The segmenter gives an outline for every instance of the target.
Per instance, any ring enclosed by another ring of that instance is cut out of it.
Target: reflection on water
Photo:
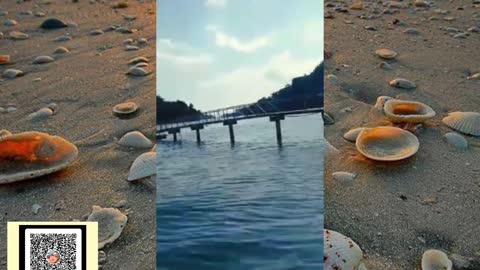
[[[322,148],[323,126],[320,114],[299,117],[288,117],[282,123],[283,147],[279,148],[276,143],[274,123],[269,122],[268,118],[244,121],[235,126],[236,145],[232,148],[229,143],[228,129],[221,125],[214,125],[202,130],[202,145],[197,146],[194,132],[185,129],[181,144],[166,142],[160,143],[158,147],[157,208],[157,269],[166,270],[226,270],[243,270],[322,269],[323,257],[323,163]]]

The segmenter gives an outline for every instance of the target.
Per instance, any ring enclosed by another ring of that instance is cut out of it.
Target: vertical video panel
[[[140,1],[1,1],[0,6],[0,249],[0,269],[7,269],[7,221],[98,221],[99,237],[99,265],[105,269],[155,269],[155,182],[144,178],[155,174],[155,170],[144,168],[140,171],[134,162],[138,157],[152,149],[155,139],[155,76],[156,4],[154,0]],[[66,255],[76,253],[42,246],[45,250],[35,249],[31,255],[43,259],[54,256],[59,268],[65,269]],[[40,269],[47,261],[32,262],[29,266],[33,269]]]
[[[323,156],[322,148],[323,128],[323,1],[298,1],[292,2],[240,0],[162,1],[158,3],[157,32],[157,132],[158,139],[157,210],[157,269],[167,270],[198,269],[321,269],[323,262]]]
[[[479,269],[480,221],[478,214],[479,205],[480,157],[479,140],[480,132],[479,57],[473,57],[472,52],[480,46],[478,1],[334,1],[325,6],[326,87],[325,94],[325,106],[329,121],[325,129],[325,136],[328,141],[325,163],[325,227],[330,230],[330,240],[334,248],[346,243],[337,233],[350,237],[357,245],[343,254],[356,254],[357,261],[348,263],[359,268],[361,263],[368,269],[453,269]],[[334,253],[333,248],[325,247],[326,257]],[[362,252],[365,258],[360,261]]]

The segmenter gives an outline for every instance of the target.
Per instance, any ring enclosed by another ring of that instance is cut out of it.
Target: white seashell
[[[53,110],[49,108],[41,108],[41,109],[35,112],[28,115],[28,119],[32,121],[39,121],[44,120],[48,118],[54,114]]]
[[[422,258],[422,270],[451,270],[452,268],[452,262],[445,253],[439,250],[438,250],[431,249],[424,252]]]
[[[135,160],[130,168],[129,174],[127,180],[129,181],[133,181],[152,176],[156,175],[156,161],[157,153],[155,152],[146,152],[141,155],[135,159]]]
[[[0,137],[11,135],[13,134],[9,131],[5,129],[1,130],[0,131]]]
[[[376,104],[374,106],[377,110],[382,112],[383,114],[384,103],[385,105],[386,101],[393,99],[393,97],[385,96],[379,96],[377,99]]]
[[[349,141],[354,142],[355,142],[358,136],[363,129],[364,128],[355,128],[350,130],[343,135],[343,138]]]
[[[149,63],[149,62],[148,58],[147,58],[143,56],[138,56],[140,57],[136,57],[132,59],[127,63],[130,65],[132,65],[140,63]]]
[[[61,36],[60,36],[53,39],[53,41],[58,42],[63,42],[72,40],[72,37],[65,35]]]
[[[4,25],[10,27],[14,26],[18,24],[17,21],[13,20],[14,19],[10,19],[6,21],[5,21]]]
[[[2,73],[2,77],[11,79],[22,76],[24,75],[24,72],[20,70],[16,69],[7,69]]]
[[[398,53],[394,51],[389,49],[383,48],[384,49],[379,49],[375,51],[375,54],[380,57],[386,59],[391,59],[395,58],[398,54]]]
[[[126,45],[125,48],[126,51],[131,51],[138,50],[141,49],[137,46],[133,45]]]
[[[129,147],[138,148],[151,148],[153,144],[148,138],[144,136],[141,132],[137,131],[131,131],[133,132],[129,132],[122,137],[119,141],[118,144]]]
[[[350,238],[339,233],[335,231],[324,229],[324,264],[325,270],[336,270],[340,269],[349,270],[366,270],[363,260],[363,253],[359,246]]]
[[[412,89],[416,88],[416,84],[413,82],[406,79],[401,78],[397,78],[390,81],[389,84],[390,85],[394,87],[406,89]]]
[[[442,119],[443,123],[451,128],[461,132],[465,134],[476,136],[480,136],[480,113],[474,112],[452,112],[446,117]]]
[[[150,72],[140,67],[136,67],[134,66],[128,70],[127,74],[134,76],[146,76],[150,74]]]
[[[471,75],[473,76],[468,76],[467,79],[470,80],[480,80],[480,73],[476,73],[476,74]]]
[[[89,34],[93,36],[100,35],[104,34],[104,31],[100,29],[94,29],[96,30],[92,30]]]
[[[457,148],[457,149],[464,150],[468,148],[468,141],[461,135],[457,133],[453,132],[448,132],[450,133],[446,133],[444,136],[447,142],[451,145]]]
[[[39,56],[34,59],[32,63],[35,64],[42,64],[49,63],[54,61],[54,58],[44,55],[46,56]]]
[[[342,181],[349,182],[353,181],[356,177],[357,175],[353,173],[341,171],[337,172],[332,173],[333,179],[337,181]]]
[[[102,249],[105,245],[113,243],[115,240],[119,238],[128,220],[127,216],[115,208],[103,208],[99,206],[92,206],[92,212],[88,217],[87,221],[92,222],[98,222],[98,249]]]
[[[62,46],[58,47],[57,47],[54,52],[56,54],[64,54],[69,52],[69,50],[65,47],[60,47]]]
[[[149,41],[145,38],[138,38],[137,41],[138,44],[142,45],[146,45],[148,42]]]
[[[126,38],[123,42],[124,45],[130,45],[134,43],[133,39],[129,38],[127,40]]]
[[[113,107],[113,111],[114,113],[124,115],[134,113],[138,108],[137,104],[134,102],[127,102],[119,104],[118,104]]]
[[[385,102],[384,107],[384,114],[391,122],[396,123],[422,123],[436,115],[435,111],[427,105],[420,102],[394,99],[390,99]]]
[[[17,31],[11,31],[9,34],[9,38],[15,40],[24,40],[29,38],[29,35],[25,33]]]
[[[381,161],[395,161],[405,159],[415,154],[418,150],[420,145],[417,137],[411,133],[402,129],[396,127],[380,126],[381,127],[368,128],[364,128],[357,137],[356,144],[357,150],[363,155],[371,159]]]

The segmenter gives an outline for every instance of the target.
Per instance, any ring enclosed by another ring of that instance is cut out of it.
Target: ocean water
[[[320,114],[287,117],[282,123],[283,146],[279,147],[276,142],[275,125],[266,118],[241,121],[235,127],[236,146],[230,147],[228,128],[221,125],[211,125],[201,131],[202,145],[197,145],[194,132],[186,129],[182,132],[181,143],[174,144],[170,138],[158,144],[157,205],[157,269],[162,270],[297,270],[323,269],[323,124]]]

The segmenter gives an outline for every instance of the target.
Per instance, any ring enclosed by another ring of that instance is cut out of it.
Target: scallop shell
[[[26,132],[15,134],[7,135],[0,137],[0,168],[2,168],[0,175],[0,184],[9,183],[34,178],[55,172],[65,168],[76,159],[78,152],[76,146],[60,137],[38,132]]]
[[[452,112],[446,117],[442,119],[443,123],[451,128],[461,132],[465,134],[476,136],[480,136],[480,113],[474,112]]]
[[[127,63],[131,65],[135,65],[135,64],[143,62],[144,63],[149,63],[149,62],[148,58],[147,58],[143,56],[138,56],[140,57],[136,57],[132,59]]]
[[[422,270],[451,270],[452,268],[452,262],[444,252],[443,252],[439,250],[431,249],[424,252],[422,258]]]
[[[367,270],[363,262],[363,252],[357,244],[350,238],[335,231],[324,229],[324,262],[325,270],[336,270],[340,269],[351,270]]]
[[[407,158],[415,154],[419,148],[419,142],[416,136],[409,132],[396,127],[380,126],[382,127],[365,128],[361,131],[356,141],[356,147],[359,152],[370,159],[381,161],[395,161]]]
[[[386,101],[384,105],[384,114],[391,122],[396,123],[422,123],[429,119],[434,117],[436,113],[432,108],[427,105],[420,102],[392,99]]]
[[[116,105],[113,107],[113,111],[114,113],[124,115],[134,113],[138,108],[137,104],[134,102],[124,102],[126,103],[121,103]]]
[[[127,180],[129,181],[133,181],[152,176],[156,174],[156,161],[157,153],[155,152],[146,152],[136,158],[131,167],[129,173]]]
[[[356,177],[357,175],[353,173],[341,171],[337,172],[332,173],[333,179],[339,181],[344,181],[348,182],[353,181]]]
[[[10,62],[10,56],[8,55],[0,55],[0,65],[9,64]]]
[[[386,59],[391,59],[395,58],[398,54],[398,53],[394,51],[389,49],[383,48],[384,49],[379,49],[375,51],[375,54],[380,57]]]
[[[468,147],[468,141],[461,135],[457,133],[453,132],[449,132],[444,135],[445,138],[448,143],[458,149],[463,150],[467,149]]]
[[[394,87],[405,89],[412,89],[416,88],[416,84],[413,82],[409,80],[401,78],[397,78],[390,81],[389,84],[390,85]]]
[[[349,141],[354,142],[355,142],[358,136],[363,129],[364,128],[355,128],[350,130],[343,135],[343,138]]]
[[[17,31],[11,31],[9,34],[9,38],[15,40],[24,40],[29,38],[29,35],[25,33]]]
[[[141,132],[137,131],[131,131],[133,132],[129,132],[122,137],[119,141],[118,143],[123,146],[131,147],[136,148],[151,148],[153,144],[148,138],[144,136]]]
[[[98,249],[102,249],[106,245],[112,243],[119,238],[128,220],[127,216],[117,209],[115,208],[104,208],[95,205],[92,207],[92,211],[87,220],[87,221],[92,222],[98,222]]]
[[[16,69],[6,69],[2,74],[3,77],[12,79],[18,77],[23,76],[24,74],[24,72],[20,70]]]
[[[44,120],[48,118],[54,114],[53,110],[50,108],[42,108],[37,111],[28,115],[28,119],[32,121],[39,121]]]
[[[69,50],[65,47],[59,46],[61,47],[57,47],[54,52],[56,54],[64,54],[69,52]]]
[[[34,59],[32,63],[35,64],[42,64],[49,63],[54,61],[54,58],[53,58],[49,56],[43,55],[45,56],[39,56]]]
[[[146,76],[150,74],[150,72],[140,67],[133,67],[128,70],[127,74],[134,76]]]

